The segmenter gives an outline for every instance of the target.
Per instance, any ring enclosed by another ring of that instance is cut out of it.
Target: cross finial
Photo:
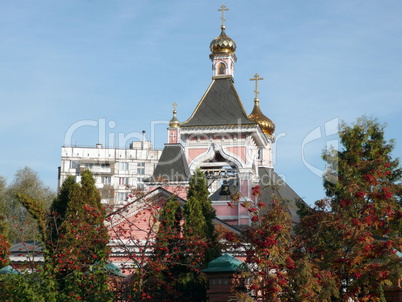
[[[176,108],[178,105],[175,101],[172,105],[174,109],[175,112],[176,110]]]
[[[227,7],[223,4],[222,3],[221,9],[219,9],[217,10],[222,12],[222,16],[221,18],[222,22],[222,26],[226,25],[225,24],[225,20],[226,21],[224,17],[225,15],[225,11],[227,11],[230,9],[226,8]]]
[[[255,94],[255,98],[258,99],[258,93],[259,95],[258,86],[258,82],[259,80],[263,80],[263,78],[259,78],[259,76],[257,73],[253,76],[255,77],[250,79],[251,81],[255,81],[255,91],[254,89]]]

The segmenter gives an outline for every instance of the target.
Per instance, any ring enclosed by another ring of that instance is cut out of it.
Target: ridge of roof
[[[182,123],[179,127],[208,126],[239,125],[245,124],[250,125],[256,124],[255,122],[249,119],[235,88],[231,77],[218,77],[214,78],[206,91],[189,119]]]

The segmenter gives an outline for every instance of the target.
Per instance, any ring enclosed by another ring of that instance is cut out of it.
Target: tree
[[[180,203],[172,196],[161,210],[159,218],[159,228],[156,235],[154,249],[146,268],[147,271],[146,276],[147,283],[142,296],[146,299],[151,299],[167,301],[176,301],[184,299],[181,290],[181,282],[183,275],[186,270],[187,266],[182,234],[182,229],[181,225],[183,216]]]
[[[107,230],[104,225],[105,211],[100,201],[100,196],[91,173],[87,171],[83,171],[80,184],[74,182],[72,177],[67,178],[51,207],[52,211],[46,211],[40,201],[23,194],[18,195],[19,200],[35,219],[38,223],[44,245],[45,263],[49,278],[55,278],[58,292],[58,301],[71,301],[71,299],[82,299],[86,301],[109,301],[111,297],[107,287],[106,274],[103,268],[105,266],[109,251]]]
[[[402,245],[401,232],[402,226],[401,195],[402,191],[400,181],[402,175],[398,160],[392,158],[391,153],[394,146],[393,141],[386,141],[384,137],[384,126],[373,120],[361,118],[352,126],[342,125],[339,133],[341,142],[344,147],[340,150],[325,150],[323,157],[327,164],[327,171],[324,176],[324,186],[328,198],[317,202],[313,213],[303,218],[298,229],[299,236],[304,239],[304,249],[310,252],[309,258],[318,265],[320,270],[331,272],[338,285],[338,293],[333,296],[334,301],[344,301],[349,298],[361,301],[384,301],[383,294],[383,286],[391,285],[396,279],[401,266],[401,259],[394,254]]]
[[[95,184],[92,174],[88,171],[83,171],[80,185],[67,180],[67,189],[69,197],[65,211],[61,208],[60,213],[55,213],[60,220],[60,223],[57,243],[52,252],[53,268],[56,273],[57,280],[59,281],[60,289],[70,296],[76,297],[80,297],[86,301],[105,301],[109,300],[107,292],[106,275],[102,270],[108,257],[109,250],[107,244],[109,239],[106,227],[104,225],[105,215],[105,211],[101,203],[101,198]],[[56,200],[52,207],[55,209],[65,202],[65,191],[63,191]],[[87,283],[89,287],[82,288]]]
[[[0,269],[8,265],[9,259],[8,260],[9,250],[11,246],[11,245],[8,238],[8,228],[7,223],[4,217],[0,215]]]
[[[192,264],[196,264],[194,268],[193,265],[189,265],[187,272],[183,273],[182,284],[182,291],[185,292],[185,296],[189,297],[189,301],[205,301],[206,297],[207,281],[205,275],[201,273],[201,270],[206,268],[209,262],[215,259],[221,255],[221,246],[218,240],[218,235],[213,224],[213,220],[216,216],[215,210],[212,206],[212,202],[209,198],[208,183],[204,173],[198,168],[194,173],[189,182],[189,187],[187,195],[187,201],[184,206],[183,213],[184,220],[183,231],[183,236],[187,247],[190,248],[191,253],[186,253],[187,263]]]
[[[17,171],[14,179],[10,186],[6,186],[4,178],[0,178],[0,215],[5,216],[10,225],[9,232],[9,238],[11,242],[16,242],[37,240],[39,233],[37,224],[35,220],[20,203],[17,198],[17,194],[23,194],[40,201],[44,209],[48,209],[55,196],[55,194],[49,187],[45,186],[34,171],[30,167],[25,167],[22,169]]]
[[[199,169],[197,169],[191,178],[189,183],[189,187],[187,195],[187,201],[184,207],[184,217],[185,221],[184,228],[184,235],[190,238],[195,234],[206,240],[207,247],[204,251],[205,256],[201,266],[206,267],[208,263],[221,255],[221,246],[218,240],[218,236],[213,221],[216,217],[216,212],[212,205],[212,201],[209,199],[208,182],[203,172]]]
[[[208,195],[207,182],[201,170],[197,170],[190,180],[186,203],[182,208],[179,202],[173,197],[163,207],[159,216],[159,225],[154,248],[154,252],[147,267],[148,275],[154,277],[153,283],[150,281],[144,296],[153,299],[168,301],[205,301],[207,282],[205,276],[200,272],[207,267],[208,262],[220,255],[220,248],[212,219],[216,216]]]
[[[281,203],[274,199],[270,206],[269,210],[256,221],[252,223],[251,227],[246,230],[241,237],[241,240],[246,243],[244,247],[246,250],[246,258],[245,262],[248,268],[244,276],[249,278],[249,289],[252,295],[259,301],[286,301],[281,298],[288,290],[289,284],[289,271],[295,268],[294,263],[291,257],[291,239],[292,221],[290,215]]]

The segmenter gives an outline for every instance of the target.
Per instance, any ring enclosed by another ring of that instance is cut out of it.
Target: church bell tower
[[[212,78],[221,77],[225,77],[229,76],[234,77],[234,64],[237,59],[235,53],[236,48],[236,44],[231,38],[226,35],[225,28],[226,30],[225,23],[224,13],[228,10],[224,4],[218,11],[222,11],[222,15],[221,20],[222,20],[221,31],[220,35],[213,40],[210,44],[210,49],[211,51],[210,58],[212,62],[212,66],[213,74]]]

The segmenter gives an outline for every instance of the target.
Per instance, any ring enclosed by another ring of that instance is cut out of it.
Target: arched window
[[[222,61],[220,64],[219,62],[218,69],[218,74],[221,75],[225,75],[226,73],[226,66]]]

